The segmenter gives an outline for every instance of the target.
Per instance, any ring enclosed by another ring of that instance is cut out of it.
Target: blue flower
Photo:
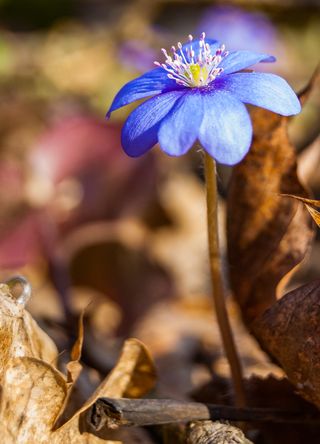
[[[162,50],[166,58],[165,63],[154,62],[159,66],[123,86],[116,96],[108,112],[107,117],[118,108],[140,99],[153,96],[137,107],[129,116],[122,129],[122,146],[127,154],[134,157],[142,155],[158,143],[163,151],[172,156],[179,156],[186,153],[197,140],[210,155],[222,164],[233,165],[239,162],[249,150],[252,138],[252,128],[250,118],[244,103],[259,106],[279,114],[287,116],[299,113],[301,108],[298,98],[284,79],[273,74],[249,72],[241,71],[259,62],[274,62],[275,58],[267,55],[244,50],[228,52],[216,40],[206,40],[203,32],[200,39],[194,41],[190,35],[188,43],[171,48],[171,55]]]

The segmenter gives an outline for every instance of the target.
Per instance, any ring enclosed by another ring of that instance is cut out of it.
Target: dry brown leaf
[[[99,397],[108,396],[119,397],[124,396],[131,397],[140,396],[147,392],[155,383],[155,370],[151,357],[142,343],[134,339],[127,340],[117,364],[110,374],[83,406],[70,420],[61,427],[54,430],[54,426],[58,417],[66,406],[68,399],[81,370],[80,358],[83,339],[82,317],[79,322],[79,336],[71,352],[72,360],[67,366],[68,376],[66,377],[53,366],[57,355],[57,351],[52,341],[37,325],[18,300],[11,295],[7,286],[0,284],[1,301],[0,308],[0,329],[2,346],[0,350],[1,380],[0,427],[1,440],[7,444],[16,443],[22,444],[47,443],[54,444],[67,443],[88,444],[121,442],[113,433],[107,430],[98,433],[91,430],[86,418],[87,410]],[[130,433],[125,431],[120,433],[121,438],[130,441]]]
[[[244,161],[235,167],[233,172],[228,199],[228,250],[231,282],[235,297],[240,305],[244,319],[250,324],[254,318],[262,313],[276,301],[276,294],[280,289],[279,283],[284,283],[283,277],[302,260],[313,238],[313,229],[309,214],[292,199],[284,199],[280,194],[293,194],[307,197],[309,195],[298,180],[295,151],[288,138],[287,131],[288,118],[282,117],[262,109],[255,109],[253,113],[254,131],[254,138],[252,146]]]
[[[105,380],[100,385],[77,413],[75,416],[79,415],[90,408],[98,398],[104,397],[117,398],[124,397],[133,398],[137,398],[142,396],[154,387],[156,380],[156,374],[154,365],[150,355],[143,343],[136,339],[131,338],[125,341],[120,357],[116,365]]]
[[[10,360],[10,364],[7,368],[4,378],[3,389],[1,396],[0,423],[0,430],[2,441],[8,444],[27,444],[55,442],[59,441],[50,440],[52,424],[58,414],[65,397],[67,388],[64,376],[52,366],[44,361],[30,357],[16,357]]]
[[[244,380],[247,404],[248,407],[275,408],[285,411],[301,411],[303,414],[312,416],[317,414],[317,409],[311,404],[303,399],[297,394],[294,386],[285,378],[278,378],[271,375],[265,378],[254,376]],[[289,444],[314,443],[319,441],[320,425],[315,425],[311,426],[308,424],[296,424],[284,423],[256,422],[247,424],[248,429],[260,430],[260,442],[276,444],[291,443]],[[222,404],[233,405],[232,393],[230,391],[230,381],[227,379],[219,379],[215,378],[192,394],[192,398],[197,401],[214,404]]]
[[[312,402],[320,408],[320,356],[319,352],[320,346],[320,281],[316,281],[296,289],[287,294],[260,317],[256,319],[252,326],[254,332],[262,344],[280,364],[286,372],[290,380],[295,386],[299,393],[306,399]]]
[[[145,229],[130,223],[128,224],[115,223],[107,224],[92,224],[84,230],[79,230],[69,238],[67,250],[72,251],[74,243],[77,238],[83,244],[83,238],[87,238],[87,245],[77,245],[70,260],[71,274],[74,285],[89,287],[109,296],[121,309],[121,316],[117,331],[118,336],[129,337],[133,327],[155,304],[161,300],[170,298],[173,293],[172,279],[167,270],[156,261],[145,247]],[[149,294],[148,299],[143,295]]]
[[[283,196],[291,197],[304,203],[306,208],[309,212],[316,224],[320,227],[320,212],[315,208],[320,208],[320,201],[318,200],[309,199],[294,195],[288,194],[284,194]]]
[[[68,373],[67,378],[68,383],[72,385],[76,382],[82,370],[82,366],[79,361],[80,361],[83,344],[84,331],[83,324],[83,320],[84,312],[82,312],[79,318],[79,324],[78,337],[72,349],[71,354],[71,361],[67,365],[67,369]]]
[[[9,287],[5,284],[0,284],[0,377],[0,383],[12,358],[26,356],[42,359],[48,363],[55,364],[58,354],[57,348],[51,339],[44,333],[26,310],[24,310],[24,304],[18,302],[16,298],[10,293]]]
[[[145,346],[137,339],[131,338],[126,341],[124,345],[118,361],[116,365],[109,375],[100,385],[91,396],[72,418],[55,432],[65,440],[68,436],[73,433],[74,429],[79,430],[79,424],[81,424],[81,432],[83,437],[84,430],[91,430],[88,424],[85,420],[86,414],[92,405],[101,397],[139,397],[145,394],[154,386],[156,379],[155,367],[151,358]],[[99,437],[90,435],[90,443],[101,442],[100,439],[107,439],[109,434],[108,430],[101,430]],[[106,441],[111,444],[116,441]],[[68,441],[71,442],[79,442],[77,441]]]
[[[82,366],[80,361],[82,350],[84,336],[84,332],[83,321],[84,311],[82,311],[79,318],[78,325],[78,336],[76,341],[72,349],[71,354],[71,360],[66,366],[67,370],[66,391],[66,395],[62,404],[61,405],[59,413],[52,428],[56,428],[66,422],[74,413],[74,409],[72,401],[70,402],[73,392],[76,391],[76,384],[82,371]]]
[[[319,314],[320,282],[306,285],[288,294],[277,302],[277,294],[296,265],[301,262],[313,237],[314,231],[311,219],[305,207],[300,205],[296,200],[302,200],[313,217],[318,217],[316,208],[318,202],[308,198],[307,192],[300,183],[296,171],[296,159],[295,152],[287,136],[287,118],[278,116],[263,110],[255,110],[254,117],[255,136],[252,149],[242,163],[234,169],[228,210],[229,226],[228,237],[231,281],[236,298],[240,304],[243,316],[254,334],[266,351],[281,365],[296,388],[303,397],[320,407],[320,397]],[[304,103],[314,84],[314,77],[301,96],[301,101]],[[287,199],[280,195],[290,195],[296,199]]]

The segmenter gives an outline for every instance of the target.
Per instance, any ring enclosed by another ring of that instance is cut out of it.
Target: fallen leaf
[[[0,383],[3,378],[8,366],[12,358],[27,356],[44,360],[49,363],[55,364],[58,354],[57,349],[53,342],[39,327],[30,315],[24,308],[24,304],[18,302],[16,298],[11,294],[8,285],[4,284],[0,284],[0,375]]]
[[[60,122],[54,124],[45,131],[36,142],[33,149],[29,155],[31,165],[35,174],[46,177],[54,183],[58,183],[65,178],[70,176],[74,176],[93,166],[110,163],[118,162],[119,152],[120,147],[119,142],[120,126],[108,124],[91,116],[75,115],[74,116],[65,118]]]
[[[319,327],[319,284],[309,284],[293,291],[278,301],[281,291],[294,269],[302,260],[314,236],[314,227],[306,209],[298,203],[297,199],[308,205],[307,210],[316,218],[314,205],[318,202],[308,198],[308,194],[299,181],[297,176],[296,155],[287,135],[288,118],[276,115],[264,110],[254,110],[254,139],[252,148],[242,163],[234,169],[228,204],[228,242],[231,280],[234,293],[239,304],[244,318],[252,332],[266,351],[282,366],[289,379],[304,398],[320,406],[319,370],[320,366],[318,337],[320,332]],[[302,94],[300,100],[304,103],[312,88],[312,81]],[[296,199],[285,198],[280,195],[290,195]]]
[[[11,359],[6,371],[2,387],[0,417],[0,431],[2,439],[6,444],[17,443],[22,444],[59,442],[54,440],[50,441],[51,430],[53,422],[58,414],[66,394],[67,385],[64,376],[51,365],[41,360],[30,357],[16,357]]]
[[[294,195],[288,194],[283,194],[284,197],[290,197],[300,201],[304,203],[306,208],[309,212],[316,224],[320,227],[320,212],[315,208],[320,208],[320,201],[318,200],[309,199]]]
[[[74,285],[90,287],[106,295],[121,308],[121,318],[117,330],[117,334],[123,337],[128,337],[131,333],[138,320],[142,318],[153,306],[161,300],[171,298],[174,291],[172,277],[164,267],[152,257],[151,251],[146,247],[145,238],[135,231],[129,232],[130,227],[126,224],[122,230],[120,224],[96,224],[79,231],[73,237],[83,242],[87,239],[87,244],[81,245],[77,240],[75,251],[70,242],[65,249],[73,254],[70,261],[71,276]],[[122,235],[126,231],[131,234],[129,240]],[[135,235],[138,241],[134,244]]]
[[[76,193],[73,210],[68,216],[68,220],[63,219],[69,227],[84,221],[115,218],[126,214],[135,215],[143,211],[156,197],[157,166],[152,152],[134,162],[121,151],[121,125],[107,123],[92,116],[75,115],[51,126],[41,137],[30,154],[29,159],[31,166],[27,186],[27,192],[31,204],[36,205],[39,201],[52,207],[59,205],[59,197],[65,195],[70,198]],[[44,198],[47,190],[47,200]],[[53,207],[51,211],[55,216]]]
[[[1,397],[0,408],[0,430],[2,442],[25,444],[41,443],[60,444],[64,442],[82,444],[110,443],[130,442],[130,434],[127,430],[119,432],[118,436],[107,430],[98,433],[92,430],[87,418],[87,413],[89,409],[99,397],[109,396],[116,397],[140,397],[153,387],[156,379],[154,366],[151,357],[142,343],[134,338],[126,341],[117,364],[110,374],[77,412],[59,428],[55,428],[55,424],[68,403],[72,391],[81,371],[80,357],[83,340],[82,317],[79,322],[79,336],[71,352],[72,361],[67,365],[68,375],[64,376],[54,365],[57,355],[56,347],[51,340],[37,325],[28,312],[24,310],[24,305],[19,298],[12,295],[7,285],[0,284],[0,337],[1,341],[0,356]],[[139,440],[139,431],[134,435]]]
[[[111,397],[115,398],[126,397],[138,397],[142,396],[150,390],[154,386],[156,379],[155,367],[147,350],[143,344],[136,339],[132,338],[127,340],[124,345],[118,361],[116,365],[109,375],[100,385],[91,396],[69,421],[56,430],[56,433],[60,433],[62,437],[69,436],[73,429],[78,427],[79,422],[83,423],[81,430],[82,434],[84,429],[92,432],[86,419],[89,410],[98,399],[102,397]],[[107,439],[108,430],[99,431],[102,439]],[[92,440],[92,443],[101,442]],[[110,444],[114,442],[110,440]]]
[[[307,284],[290,292],[284,296],[257,319],[252,325],[253,332],[258,337],[261,344],[279,363],[283,368],[291,381],[302,396],[316,405],[320,408],[320,357],[319,353],[320,345],[320,280]]]
[[[317,409],[313,405],[301,398],[296,392],[295,386],[289,382],[287,378],[277,378],[272,375],[262,378],[254,375],[249,378],[244,380],[247,404],[248,407],[275,408],[285,411],[301,411],[305,415],[317,415]],[[304,442],[309,443],[318,442],[320,427],[319,425],[310,425],[305,423],[295,424],[278,423],[258,422],[246,423],[247,430],[259,430],[259,441],[267,443],[280,444],[287,442],[291,444],[300,444]],[[192,394],[192,398],[196,401],[212,404],[233,405],[233,399],[229,379],[215,377],[208,383],[199,388]]]
[[[151,358],[145,346],[137,339],[132,338],[125,341],[120,357],[116,365],[105,380],[100,385],[77,413],[75,416],[79,415],[93,405],[98,398],[105,397],[118,398],[122,397],[135,398],[141,397],[154,387],[156,376],[155,368]]]
[[[8,221],[6,225],[2,227],[0,234],[0,264],[1,268],[13,269],[17,269],[28,263],[29,264],[39,256],[41,241],[41,234],[39,231],[38,218],[36,213],[31,213],[27,212],[27,214],[21,214],[18,219]]]
[[[307,251],[313,238],[314,230],[307,212],[292,199],[284,199],[280,194],[291,194],[308,197],[308,193],[301,184],[297,176],[297,170],[295,150],[289,140],[287,133],[288,118],[277,115],[262,109],[253,109],[254,137],[252,146],[247,156],[233,171],[228,198],[228,251],[231,283],[235,297],[241,308],[243,318],[249,324],[276,301],[281,289],[286,282],[284,278],[295,266],[301,262]]]

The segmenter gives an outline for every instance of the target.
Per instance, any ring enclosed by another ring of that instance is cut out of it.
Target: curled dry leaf
[[[105,380],[100,385],[77,413],[75,417],[86,411],[100,398],[105,397],[117,398],[124,397],[135,398],[140,397],[149,391],[154,386],[156,379],[155,367],[147,350],[143,344],[137,339],[132,338],[125,341],[120,357],[116,365]]]
[[[249,324],[276,301],[276,295],[284,283],[283,278],[303,259],[313,237],[313,227],[308,213],[292,199],[284,199],[280,194],[292,194],[308,197],[308,193],[301,184],[297,176],[297,170],[295,150],[289,140],[287,133],[288,118],[279,116],[263,109],[255,109],[253,113],[254,131],[254,140],[250,151],[244,160],[234,168],[228,199],[228,251],[231,282],[235,297],[241,307],[243,318]]]
[[[13,358],[27,356],[40,359],[52,364],[55,364],[57,358],[58,352],[53,342],[39,327],[30,315],[24,308],[24,305],[17,300],[10,292],[9,287],[5,284],[0,284],[0,377],[0,381],[2,381],[8,366],[10,366],[10,362]]]
[[[104,442],[109,436],[109,430],[104,430],[99,433],[99,437],[90,434],[94,431],[90,425],[90,420],[86,421],[91,406],[101,397],[111,397],[115,398],[122,397],[140,397],[149,391],[155,384],[156,377],[154,365],[150,356],[144,345],[139,341],[133,338],[127,340],[125,343],[118,361],[116,365],[109,375],[100,385],[90,397],[68,422],[54,432],[62,441],[55,442],[67,442],[69,438],[70,442],[81,443],[80,439],[76,438],[81,426],[81,436],[88,434],[90,437],[90,442],[88,435],[83,442],[97,443]],[[80,440],[79,441],[73,440],[75,438]],[[106,441],[111,443],[112,441]]]
[[[299,393],[306,399],[312,402],[320,408],[320,357],[319,353],[320,345],[320,280],[303,286],[292,291],[286,295],[258,318],[254,322],[252,326],[254,332],[262,344],[280,364],[286,372],[290,380],[295,386]]]
[[[119,397],[124,396],[131,397],[140,396],[147,392],[155,383],[155,369],[148,352],[140,341],[132,339],[126,341],[118,362],[110,374],[81,408],[66,422],[59,428],[53,428],[62,411],[66,406],[71,391],[81,371],[80,359],[83,337],[82,318],[79,324],[79,337],[72,351],[72,360],[67,367],[68,371],[67,377],[54,367],[57,351],[51,339],[40,329],[32,318],[24,309],[23,305],[11,295],[7,286],[0,284],[0,323],[1,343],[0,356],[1,374],[0,431],[2,442],[9,444],[27,444],[42,443],[59,444],[63,442],[74,443],[115,443],[114,438],[108,430],[95,434],[86,418],[88,409],[100,397],[108,396]]]
[[[287,135],[287,119],[262,110],[256,110],[254,114],[255,135],[252,149],[243,162],[234,169],[228,205],[228,234],[230,269],[231,280],[235,296],[239,303],[244,317],[253,333],[267,352],[281,365],[296,388],[303,397],[320,407],[320,394],[319,317],[319,300],[320,296],[319,283],[308,284],[291,292],[277,302],[277,294],[292,270],[301,262],[313,237],[314,228],[308,210],[314,218],[318,217],[316,207],[319,203],[309,198],[307,193],[300,183],[296,171],[296,155]],[[314,78],[300,96],[301,102],[305,102],[312,88]],[[307,204],[307,209],[299,204],[298,199]],[[296,199],[284,198],[281,194],[290,195]]]

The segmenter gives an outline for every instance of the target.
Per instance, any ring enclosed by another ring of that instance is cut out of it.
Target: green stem
[[[216,169],[215,160],[205,153],[205,168],[206,190],[208,235],[209,253],[210,267],[213,295],[216,314],[220,332],[222,339],[225,352],[230,368],[234,387],[235,403],[237,407],[243,407],[245,404],[245,393],[243,384],[242,369],[235,345],[226,307],[223,282],[222,278],[221,261],[219,248],[218,227],[218,213],[217,209],[218,199],[216,175]]]

